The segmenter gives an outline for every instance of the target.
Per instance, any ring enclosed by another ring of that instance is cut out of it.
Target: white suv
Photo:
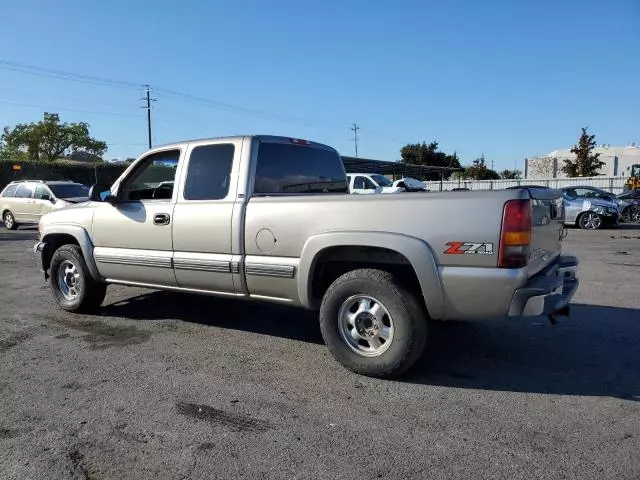
[[[41,216],[51,211],[56,210],[73,203],[88,201],[89,188],[82,184],[69,181],[54,181],[22,180],[9,183],[0,194],[0,210],[5,228],[15,230],[20,223],[38,223]]]

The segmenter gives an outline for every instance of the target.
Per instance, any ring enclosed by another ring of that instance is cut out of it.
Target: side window
[[[14,184],[7,186],[3,192],[2,193],[2,197],[14,197],[18,186],[17,184]]]
[[[34,185],[30,183],[20,183],[16,191],[15,197],[18,198],[32,198],[34,190]]]
[[[311,146],[283,143],[261,142],[259,146],[255,177],[254,194],[288,194],[311,193],[349,193],[343,165],[340,156],[334,151],[324,149]]]
[[[51,197],[50,193],[44,185],[38,184],[40,185],[36,185],[34,197],[36,199],[42,199],[49,200]]]
[[[356,176],[354,183],[354,188],[359,189],[372,189],[372,190],[376,188],[375,186],[368,178],[360,176]]]
[[[172,199],[176,171],[180,155],[180,150],[170,150],[172,151],[160,152],[151,155],[144,159],[131,176],[127,179],[118,193],[121,200],[125,201],[148,200],[168,200]]]
[[[216,144],[196,147],[192,150],[189,161],[183,196],[185,200],[218,200],[226,197],[228,193],[230,184],[230,177],[233,161],[235,148],[233,144]]]

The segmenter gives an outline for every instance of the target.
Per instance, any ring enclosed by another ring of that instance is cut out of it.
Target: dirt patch
[[[178,402],[176,406],[179,413],[188,417],[198,420],[206,421],[210,423],[222,425],[238,431],[263,432],[272,428],[272,425],[268,422],[251,417],[243,414],[231,413],[205,405],[182,402]]]
[[[9,439],[17,437],[20,433],[16,430],[3,427],[0,427],[0,439]]]
[[[130,326],[115,326],[109,325],[101,321],[84,321],[69,319],[54,320],[59,324],[79,331],[85,332],[88,334],[80,338],[91,344],[92,349],[104,349],[114,347],[119,347],[144,343],[150,339],[150,332]]]
[[[67,383],[63,385],[62,386],[63,389],[67,389],[69,390],[76,391],[80,389],[81,388],[81,384],[75,381],[69,383]]]
[[[33,336],[33,332],[22,331],[24,332],[18,332],[10,335],[6,338],[0,340],[0,352],[5,351],[23,342]]]

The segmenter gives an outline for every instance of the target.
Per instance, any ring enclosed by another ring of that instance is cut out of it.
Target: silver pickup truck
[[[304,140],[271,136],[243,136],[180,142],[155,148],[138,157],[112,186],[93,185],[88,203],[76,204],[43,216],[39,224],[40,239],[35,248],[57,304],[69,312],[89,312],[102,304],[108,283],[283,303],[318,310],[323,339],[334,357],[347,368],[364,375],[393,377],[408,369],[422,354],[427,336],[427,320],[478,320],[490,318],[569,314],[568,303],[578,287],[576,258],[562,255],[563,207],[561,192],[549,188],[472,192],[415,193],[392,195],[349,195],[344,168],[338,153],[328,146]]]

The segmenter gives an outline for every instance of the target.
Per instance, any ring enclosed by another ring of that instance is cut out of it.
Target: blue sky
[[[153,131],[155,144],[190,138],[245,133],[268,133],[303,137],[330,144],[346,155],[354,154],[351,123],[360,125],[359,156],[395,160],[403,143],[437,140],[444,151],[457,151],[465,164],[482,154],[498,168],[521,167],[524,158],[574,144],[583,125],[597,135],[598,142],[619,145],[640,141],[640,4],[639,0],[593,1],[411,1],[407,0],[227,1],[202,0],[139,2],[112,0],[108,2],[25,0],[3,4],[0,59],[4,60],[151,85],[265,113],[245,113],[236,109],[211,108],[154,91]],[[146,119],[139,100],[142,91],[73,82],[0,69],[0,126],[39,119],[43,110],[59,111],[64,121],[88,121],[95,136],[110,143],[107,158],[136,156],[146,148]]]

